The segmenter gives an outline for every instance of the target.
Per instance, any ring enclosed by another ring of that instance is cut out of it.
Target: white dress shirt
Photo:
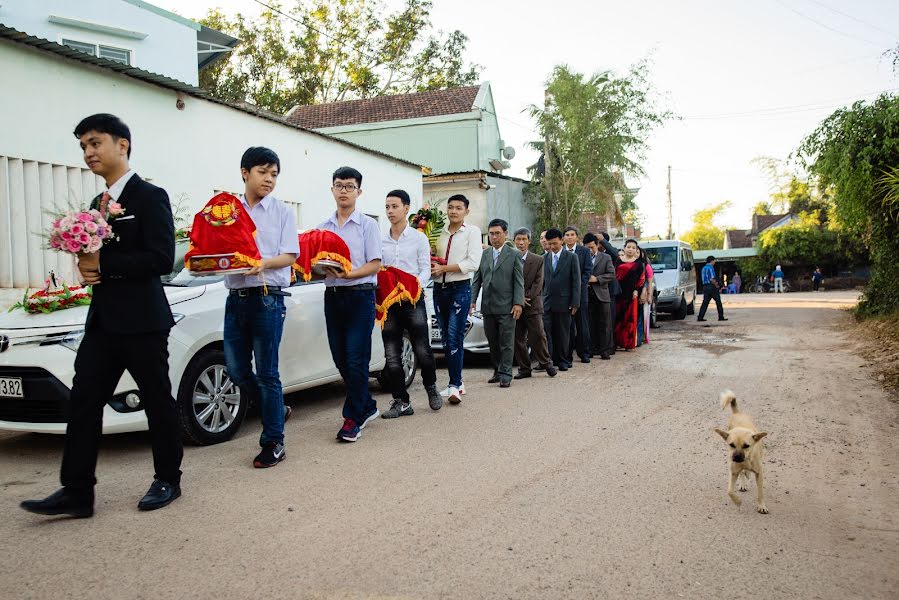
[[[397,240],[393,238],[389,229],[382,239],[382,265],[386,267],[391,266],[418,277],[420,285],[424,287],[430,279],[430,270],[431,266],[430,255],[430,247],[428,239],[423,233],[407,225]]]
[[[136,174],[133,169],[129,169],[127,172],[108,188],[107,193],[109,194],[111,202],[119,202],[119,199],[125,187],[132,177]]]
[[[244,196],[240,196],[241,205],[256,225],[255,242],[263,259],[273,258],[286,253],[298,257],[300,253],[295,214],[284,202],[269,194],[251,207]],[[292,266],[272,269],[266,269],[262,274],[251,276],[240,274],[225,274],[225,287],[229,289],[239,289],[267,285],[283,287],[290,286],[291,272]]]
[[[481,232],[478,227],[465,223],[452,235],[449,230],[449,222],[444,227],[436,246],[437,256],[445,259],[448,265],[458,264],[461,272],[449,272],[439,277],[435,280],[442,283],[470,280],[474,271],[478,269],[482,253],[482,245]]]

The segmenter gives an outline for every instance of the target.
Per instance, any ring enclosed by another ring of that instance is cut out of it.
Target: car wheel
[[[411,341],[408,334],[404,334],[401,351],[401,358],[404,375],[404,387],[409,388],[414,380],[417,370],[417,359],[415,355]],[[389,391],[390,385],[386,369],[378,373],[377,380],[382,389]]]
[[[673,315],[676,320],[681,320],[685,319],[688,313],[688,307],[684,296],[682,295],[680,303],[677,309]]]
[[[687,308],[687,315],[694,315],[695,313],[695,294],[694,296]]]
[[[210,445],[220,443],[231,439],[239,429],[246,415],[248,404],[248,400],[227,373],[223,351],[212,349],[201,352],[189,365],[179,387],[178,398],[179,411],[183,436],[186,441],[198,445]]]

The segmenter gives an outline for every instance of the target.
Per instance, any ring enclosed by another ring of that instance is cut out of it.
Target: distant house
[[[751,230],[747,229],[737,229],[733,230],[726,230],[723,247],[725,249],[747,248],[753,246],[751,234],[750,236]]]
[[[48,213],[55,208],[84,207],[106,184],[86,168],[72,129],[83,117],[107,111],[121,117],[131,128],[133,140],[132,165],[140,175],[165,189],[173,203],[189,217],[218,191],[243,192],[238,162],[247,146],[266,145],[278,151],[282,167],[276,194],[294,210],[300,228],[314,227],[334,211],[330,174],[339,167],[350,163],[364,174],[366,193],[359,201],[360,210],[380,218],[380,226],[386,230],[383,198],[390,189],[401,187],[417,198],[421,197],[421,165],[287,123],[282,116],[216,100],[192,84],[175,78],[184,64],[191,67],[190,81],[197,81],[199,30],[157,13],[158,9],[138,0],[93,0],[81,2],[3,0],[0,4],[0,76],[6,91],[0,98],[4,120],[0,144],[0,289],[41,286],[51,268],[71,283],[72,257],[44,250],[40,232],[48,230]],[[65,45],[30,32],[61,20],[54,17],[87,23],[84,35],[97,30],[96,44],[105,45],[111,30],[148,33],[145,42],[157,35],[155,27],[170,22],[194,34],[190,44],[177,43],[180,58],[169,61],[166,53],[154,57],[149,46],[133,53],[131,64]],[[4,22],[9,16],[32,31],[20,31]],[[161,65],[155,73],[133,65]],[[26,21],[21,8],[25,4],[34,9]],[[102,3],[108,11],[95,10]]]
[[[485,231],[490,219],[497,217],[507,220],[512,228],[532,225],[532,212],[524,201],[525,180],[503,175],[502,171],[509,168],[514,152],[502,139],[490,84],[486,81],[480,85],[296,107],[290,110],[285,117],[288,122],[395,156],[428,167],[423,183],[423,203],[441,205],[451,194],[462,193],[471,201],[470,221]]]
[[[798,220],[797,216],[791,213],[777,215],[762,215],[756,214],[752,216],[752,229],[742,229],[726,230],[725,235],[723,249],[751,248],[757,246],[758,239],[763,232],[785,226]]]

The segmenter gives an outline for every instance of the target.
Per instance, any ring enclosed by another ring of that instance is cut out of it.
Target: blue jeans
[[[436,282],[433,289],[433,298],[434,310],[441,332],[448,369],[450,386],[457,387],[462,385],[462,374],[464,358],[463,344],[471,301],[471,287],[469,282],[459,282],[445,287]]]
[[[230,377],[250,399],[259,404],[263,429],[259,442],[261,446],[271,442],[284,443],[284,409],[283,392],[278,367],[278,354],[286,313],[283,296],[269,295],[252,295],[244,297],[229,295],[227,299],[224,326],[224,346],[226,366]],[[255,361],[255,375],[252,367]]]
[[[373,289],[357,290],[350,287],[331,287],[326,289],[324,307],[329,344],[333,360],[346,386],[346,397],[343,410],[343,417],[360,424],[373,414],[377,406],[368,389],[369,373],[371,354],[371,339],[375,318],[375,293]]]

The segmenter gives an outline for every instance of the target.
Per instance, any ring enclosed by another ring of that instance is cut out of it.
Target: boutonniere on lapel
[[[126,211],[124,207],[120,204],[116,202],[110,202],[107,207],[107,212],[106,221],[112,221],[124,215]]]

